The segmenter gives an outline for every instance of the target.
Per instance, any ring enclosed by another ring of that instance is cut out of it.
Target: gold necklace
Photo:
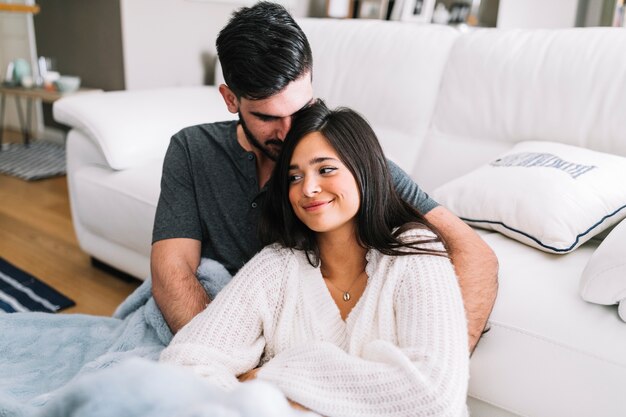
[[[356,282],[361,276],[361,275],[365,273],[365,270],[361,271],[352,282],[348,290],[343,290],[336,286],[329,278],[325,277],[322,277],[325,279],[335,288],[341,292],[343,293],[343,298],[344,302],[348,302],[351,298],[351,296],[350,291]]]

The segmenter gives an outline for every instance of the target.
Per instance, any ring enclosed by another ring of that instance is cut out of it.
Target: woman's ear
[[[238,113],[239,109],[239,102],[236,95],[234,93],[226,84],[220,84],[218,88],[220,93],[224,100],[227,107],[228,111],[234,114]]]

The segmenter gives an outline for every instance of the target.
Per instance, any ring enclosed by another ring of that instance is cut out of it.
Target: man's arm
[[[196,315],[205,309],[210,300],[195,274],[200,262],[201,242],[194,239],[176,238],[157,241],[152,245],[151,258],[152,294],[171,331],[175,334]]]
[[[439,206],[426,213],[425,218],[439,230],[447,244],[459,283],[464,302],[468,324],[470,352],[473,352],[484,329],[495,302],[498,286],[497,274],[498,270],[498,260],[491,248],[483,241],[473,229],[444,207]]]

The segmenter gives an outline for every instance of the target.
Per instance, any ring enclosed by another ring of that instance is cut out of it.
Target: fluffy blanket
[[[250,416],[251,404],[255,403],[254,416],[287,415],[291,413],[283,396],[273,388],[260,382],[244,384],[238,389],[226,395],[187,371],[156,363],[161,351],[173,337],[151,295],[151,284],[149,278],[119,307],[113,317],[102,317],[83,315],[55,315],[43,313],[17,313],[0,315],[0,416],[16,417],[37,415],[48,416],[193,416]],[[227,271],[217,262],[203,260],[198,271],[198,277],[209,294],[213,297],[231,278]]]

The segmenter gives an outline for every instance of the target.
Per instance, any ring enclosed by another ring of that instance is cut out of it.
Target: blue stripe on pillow
[[[472,219],[464,217],[460,217],[463,221],[480,224],[480,223],[493,224],[499,225],[509,230],[524,236],[535,242],[542,247],[557,253],[567,253],[574,249],[582,237],[590,233],[607,219],[613,217],[626,208],[625,204],[611,213],[601,218],[600,220],[585,231],[577,236],[573,244],[567,248],[563,249],[556,248],[545,244],[535,237],[528,234],[522,231],[509,226],[499,221],[482,220]]]

